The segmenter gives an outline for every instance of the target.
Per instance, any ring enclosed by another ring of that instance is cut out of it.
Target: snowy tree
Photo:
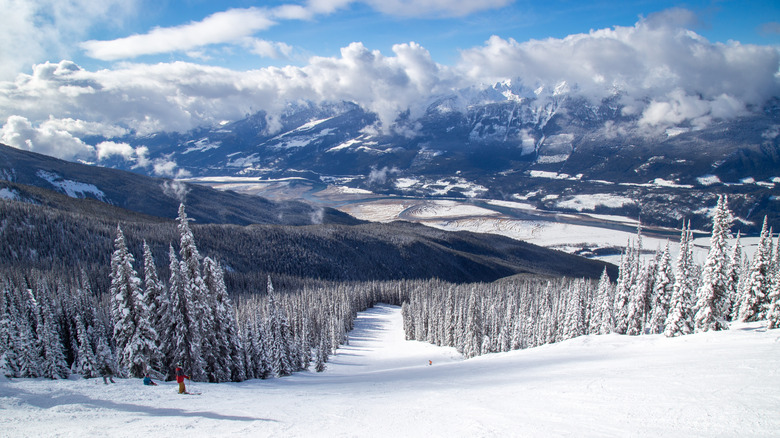
[[[85,378],[90,378],[100,376],[100,371],[98,362],[95,356],[88,332],[80,315],[77,316],[78,350],[77,360],[74,363],[72,371],[77,374],[81,375]]]
[[[6,287],[3,288],[3,294],[0,311],[0,374],[9,377],[16,377],[19,373],[18,365],[20,352],[19,351],[19,337],[17,327],[17,310],[11,294],[10,288]]]
[[[134,258],[127,248],[125,236],[118,225],[114,251],[111,261],[111,283],[110,292],[114,322],[114,340],[117,346],[119,363],[121,368],[127,370],[132,377],[141,377],[152,370],[150,366],[158,361],[157,335],[150,323],[149,314],[144,298],[144,293],[140,286],[141,282],[133,266]]]
[[[692,255],[692,238],[689,224],[687,230],[684,226],[681,234],[680,247],[675,274],[675,278],[670,305],[670,310],[664,324],[664,333],[667,337],[671,337],[689,334],[693,332],[692,320],[691,303],[693,292],[691,287]]]
[[[643,333],[644,324],[647,312],[647,308],[649,300],[648,279],[650,267],[646,265],[640,268],[639,272],[630,289],[630,293],[626,329],[626,334],[631,335],[639,335]]]
[[[287,318],[283,311],[277,304],[277,298],[269,275],[268,282],[268,286],[267,317],[266,322],[269,346],[269,358],[272,371],[276,377],[288,376],[298,369],[293,360],[294,355],[293,350],[293,338]]]
[[[65,358],[63,350],[63,346],[59,336],[59,331],[52,312],[48,305],[43,305],[41,310],[43,319],[43,324],[39,326],[38,338],[43,350],[43,354],[41,368],[42,376],[52,379],[67,378],[70,373]]]
[[[739,305],[739,320],[746,322],[760,320],[765,318],[767,309],[769,288],[771,284],[770,270],[771,268],[771,244],[772,236],[767,224],[767,219],[765,216],[758,245],[748,273],[747,274],[748,278]]]
[[[607,334],[612,333],[613,329],[612,302],[612,286],[606,268],[602,272],[597,288],[595,297],[596,301],[594,308],[594,314],[591,321],[589,333],[593,334]]]
[[[467,314],[465,330],[465,337],[462,352],[466,358],[478,356],[481,352],[481,346],[483,338],[482,330],[481,303],[477,296],[476,291],[472,290],[468,302]]]
[[[212,325],[211,314],[205,310],[205,306],[208,301],[208,292],[202,277],[201,266],[201,258],[194,240],[194,236],[189,226],[189,219],[186,214],[184,204],[179,207],[178,226],[180,237],[179,257],[180,261],[179,273],[180,279],[180,292],[173,310],[182,312],[186,314],[179,317],[176,325],[179,332],[177,342],[181,344],[175,362],[180,364],[187,370],[194,381],[203,381],[207,380],[204,353],[208,355],[212,354],[212,349],[209,331]],[[206,341],[204,350],[204,333]]]
[[[163,370],[163,359],[161,341],[160,337],[165,334],[167,311],[169,307],[169,303],[167,303],[167,294],[164,286],[158,275],[154,258],[151,249],[145,240],[143,243],[144,271],[144,303],[147,309],[150,324],[155,333],[155,354],[150,367],[157,370]]]
[[[635,276],[639,269],[639,256],[629,240],[621,262],[615,291],[613,311],[614,332],[620,334],[625,334],[628,327],[628,319],[630,308],[630,294],[631,288],[635,280]]]
[[[659,334],[664,332],[664,325],[669,312],[673,288],[673,278],[674,278],[668,241],[661,256],[655,272],[655,277],[649,316],[647,325],[649,334]]]
[[[725,282],[725,288],[724,299],[720,310],[721,314],[727,315],[730,321],[732,318],[733,312],[737,305],[739,298],[738,288],[740,279],[742,275],[742,247],[740,241],[740,233],[738,232],[730,254],[726,271]]]
[[[724,303],[728,300],[726,288],[728,260],[727,249],[727,241],[730,237],[729,229],[733,220],[727,206],[727,197],[719,196],[713,219],[713,227],[710,242],[710,248],[702,274],[700,286],[697,292],[696,312],[694,316],[695,330],[698,332],[712,330],[721,330],[728,329],[727,314],[723,313],[727,307]]]

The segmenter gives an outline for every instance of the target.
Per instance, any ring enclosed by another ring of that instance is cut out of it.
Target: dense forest
[[[89,261],[97,265],[106,263],[105,280],[88,278],[104,271],[78,259],[90,246],[89,236],[75,235],[66,254],[39,254],[33,241],[28,250],[41,265],[26,268],[3,268],[0,308],[0,370],[5,376],[63,378],[74,372],[88,378],[108,374],[136,377],[148,374],[171,379],[174,366],[182,365],[196,381],[220,382],[284,376],[303,369],[325,370],[329,356],[345,342],[357,313],[381,301],[401,306],[407,338],[456,347],[465,357],[537,346],[588,334],[616,333],[634,335],[662,333],[671,336],[728,328],[728,322],[767,319],[769,328],[780,325],[780,246],[765,225],[753,260],[743,257],[739,237],[730,248],[727,242],[732,219],[723,196],[715,209],[709,254],[703,267],[693,263],[690,225],[682,229],[678,260],[672,262],[668,245],[648,261],[641,261],[641,229],[624,254],[615,284],[604,267],[600,279],[522,273],[489,282],[454,282],[438,279],[392,278],[382,281],[350,281],[278,276],[287,283],[277,292],[272,275],[266,273],[262,292],[229,294],[225,276],[227,268],[218,260],[200,255],[195,234],[182,204],[174,230],[163,228],[162,234],[170,238],[166,253],[161,258],[146,241],[131,239],[125,230],[143,226],[130,222],[100,231],[113,236],[104,261]],[[7,213],[2,223],[4,239],[20,238],[7,230],[26,226],[25,222],[11,222]],[[60,230],[37,225],[34,233],[43,240]],[[60,257],[72,257],[85,268],[76,271]],[[17,252],[20,245],[3,245]],[[99,293],[104,281],[107,293]]]

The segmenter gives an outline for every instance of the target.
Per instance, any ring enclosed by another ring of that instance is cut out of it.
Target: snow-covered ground
[[[175,384],[165,382],[156,387],[144,387],[138,379],[118,379],[116,384],[103,385],[101,379],[52,381],[40,379],[0,380],[0,435],[6,437],[79,436],[187,436],[369,436],[418,437],[459,436],[467,437],[522,436],[643,436],[716,437],[777,436],[780,426],[780,330],[767,331],[761,324],[735,325],[731,331],[699,334],[669,339],[659,335],[635,337],[614,335],[581,337],[558,344],[464,360],[455,350],[404,340],[399,307],[381,305],[360,314],[348,345],[339,349],[324,373],[302,372],[287,378],[224,384],[193,383],[189,387],[203,395],[177,395]]]

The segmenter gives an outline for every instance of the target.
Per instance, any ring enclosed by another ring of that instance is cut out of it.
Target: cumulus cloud
[[[262,110],[267,112],[270,126],[278,126],[279,116],[290,102],[353,102],[378,115],[383,128],[392,127],[402,113],[405,127],[411,127],[428,106],[443,96],[453,96],[456,102],[467,102],[470,91],[509,80],[533,96],[536,89],[552,90],[564,81],[570,90],[596,102],[608,97],[619,99],[625,115],[635,117],[642,126],[655,130],[680,123],[693,128],[704,126],[712,120],[738,116],[764,103],[767,98],[780,95],[779,56],[777,48],[769,46],[712,43],[680,25],[693,20],[687,11],[674,10],[640,19],[634,26],[596,30],[563,38],[519,42],[494,36],[481,46],[462,51],[460,63],[447,67],[434,62],[425,48],[413,42],[393,46],[391,54],[382,54],[357,42],[343,48],[337,57],[312,57],[306,65],[245,71],[181,62],[150,64],[122,63],[111,69],[88,71],[69,61],[35,65],[31,74],[20,75],[12,82],[0,82],[0,120],[8,120],[3,135],[19,147],[29,148],[55,144],[44,140],[59,135],[67,139],[57,156],[76,155],[90,148],[78,141],[78,136],[102,134],[109,138],[127,134],[143,135],[159,131],[184,131],[197,126],[231,120]],[[240,44],[253,44],[259,53],[284,56],[290,48],[285,45],[243,36]],[[305,5],[306,10],[328,11],[347,5],[347,1],[318,0]],[[179,170],[172,161],[149,163],[161,174],[175,175]],[[610,126],[604,128],[617,136],[625,127]],[[302,13],[294,8],[285,10],[290,17]],[[505,96],[494,92],[490,98],[501,99]]]
[[[84,158],[92,158],[95,149],[66,131],[59,130],[49,125],[43,125],[36,128],[27,118],[20,116],[10,116],[0,131],[0,141],[7,145],[21,149],[65,159]]]
[[[0,47],[2,47],[0,67],[0,79],[11,79],[24,69],[52,55],[64,58],[72,56],[76,41],[82,40],[89,30],[97,26],[120,26],[126,18],[134,16],[138,9],[138,0],[0,0]]]
[[[522,43],[494,36],[482,46],[463,51],[459,70],[474,82],[494,83],[509,78],[516,78],[531,88],[564,82],[576,87],[577,92],[596,101],[613,96],[620,96],[628,114],[640,114],[645,124],[678,123],[706,117],[726,118],[740,115],[749,105],[760,105],[769,96],[780,95],[780,83],[777,75],[780,57],[776,48],[769,46],[712,43],[681,25],[690,23],[695,17],[688,11],[675,9],[641,19],[635,26],[596,30],[559,39],[533,40]]]

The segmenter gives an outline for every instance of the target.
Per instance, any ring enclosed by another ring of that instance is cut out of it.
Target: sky
[[[683,122],[703,125],[714,118],[733,117],[779,93],[780,4],[775,1],[631,1],[415,0],[203,1],[199,0],[0,0],[0,142],[68,159],[94,159],[119,154],[143,164],[143,153],[121,143],[89,144],[83,139],[96,135],[110,138],[132,133],[143,135],[158,131],[181,131],[265,110],[271,123],[288,102],[352,101],[377,114],[384,125],[390,125],[400,112],[420,113],[433,98],[506,81],[531,89],[565,82],[596,101],[620,90],[626,98],[624,111],[639,115],[642,124],[656,128]]]

